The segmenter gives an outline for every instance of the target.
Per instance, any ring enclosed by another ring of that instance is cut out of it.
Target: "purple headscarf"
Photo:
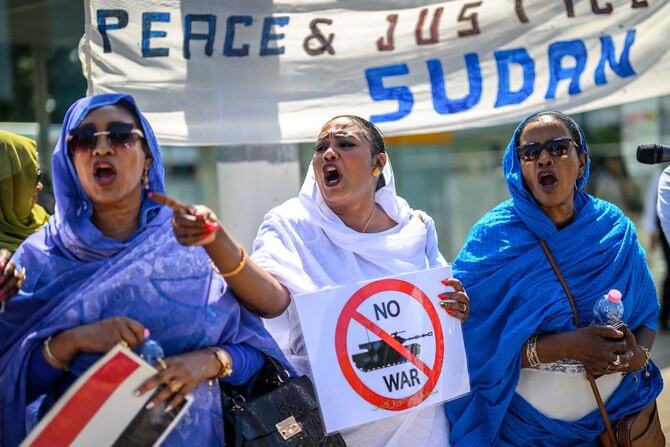
[[[151,337],[161,343],[167,357],[216,345],[246,343],[286,364],[284,357],[257,317],[240,306],[223,279],[212,270],[211,261],[202,247],[184,247],[176,241],[170,220],[173,211],[147,199],[143,193],[138,230],[127,240],[122,243],[105,236],[91,223],[92,205],[82,188],[69,157],[66,140],[69,131],[77,126],[92,109],[124,101],[134,110],[140,121],[153,161],[148,174],[150,191],[164,192],[164,171],[160,151],[152,130],[129,95],[105,94],[78,100],[68,111],[53,158],[53,171],[56,211],[47,226],[27,239],[15,254],[16,262],[27,269],[27,278],[18,295],[7,304],[5,313],[0,318],[0,446],[15,446],[26,436],[24,416],[27,404],[27,376],[30,356],[46,338],[64,330],[119,315],[135,319],[151,330]],[[219,445],[224,442],[219,389],[203,383],[193,391],[195,400],[187,415],[165,441],[164,445]],[[79,355],[71,365],[73,370],[83,371],[97,359],[99,355]]]

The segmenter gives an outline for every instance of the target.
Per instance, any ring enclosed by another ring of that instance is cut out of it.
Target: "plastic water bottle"
[[[154,340],[149,338],[150,334],[149,330],[145,328],[144,331],[144,341],[137,349],[138,354],[147,362],[153,366],[157,366],[159,361],[158,359],[164,359],[164,352],[160,344]]]
[[[621,292],[615,289],[611,289],[607,294],[598,299],[593,309],[593,318],[592,325],[609,326],[619,327],[622,323],[622,318],[624,311],[624,306],[622,300],[622,296]]]

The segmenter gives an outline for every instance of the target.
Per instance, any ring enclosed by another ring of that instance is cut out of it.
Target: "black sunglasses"
[[[96,148],[99,135],[106,136],[109,144],[114,150],[125,149],[132,147],[139,138],[144,138],[143,132],[139,129],[135,128],[133,123],[110,123],[105,131],[96,131],[95,127],[91,126],[85,126],[71,130],[67,138],[68,149],[72,152],[91,151]]]
[[[520,160],[525,161],[532,161],[538,159],[543,149],[547,149],[547,150],[551,156],[556,157],[563,156],[567,154],[571,144],[574,144],[578,149],[579,147],[575,141],[569,138],[559,138],[542,143],[529,143],[521,146],[517,146],[515,150]]]

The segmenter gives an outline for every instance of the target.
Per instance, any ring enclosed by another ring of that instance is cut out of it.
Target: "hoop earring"
[[[148,168],[145,168],[143,178],[143,186],[145,190],[149,190],[149,185],[148,172]]]
[[[583,174],[580,174],[580,175],[574,186],[575,190],[578,192],[584,192],[586,185],[585,181],[581,189],[580,190],[577,186],[577,181],[578,183],[579,179],[583,179],[585,180],[585,178]]]
[[[380,169],[375,167],[372,171],[372,176],[375,177],[379,177],[381,175],[381,171]]]

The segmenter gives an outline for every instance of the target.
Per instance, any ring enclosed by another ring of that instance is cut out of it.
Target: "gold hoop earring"
[[[143,186],[145,190],[149,190],[149,185],[148,172],[148,168],[145,168],[143,178]]]
[[[584,192],[586,185],[585,178],[583,174],[580,174],[574,186],[575,190],[578,192]],[[580,178],[584,180],[584,185],[581,187],[583,188],[578,188],[577,184]]]
[[[372,176],[375,177],[379,177],[381,175],[381,171],[380,169],[375,167],[372,171]]]

